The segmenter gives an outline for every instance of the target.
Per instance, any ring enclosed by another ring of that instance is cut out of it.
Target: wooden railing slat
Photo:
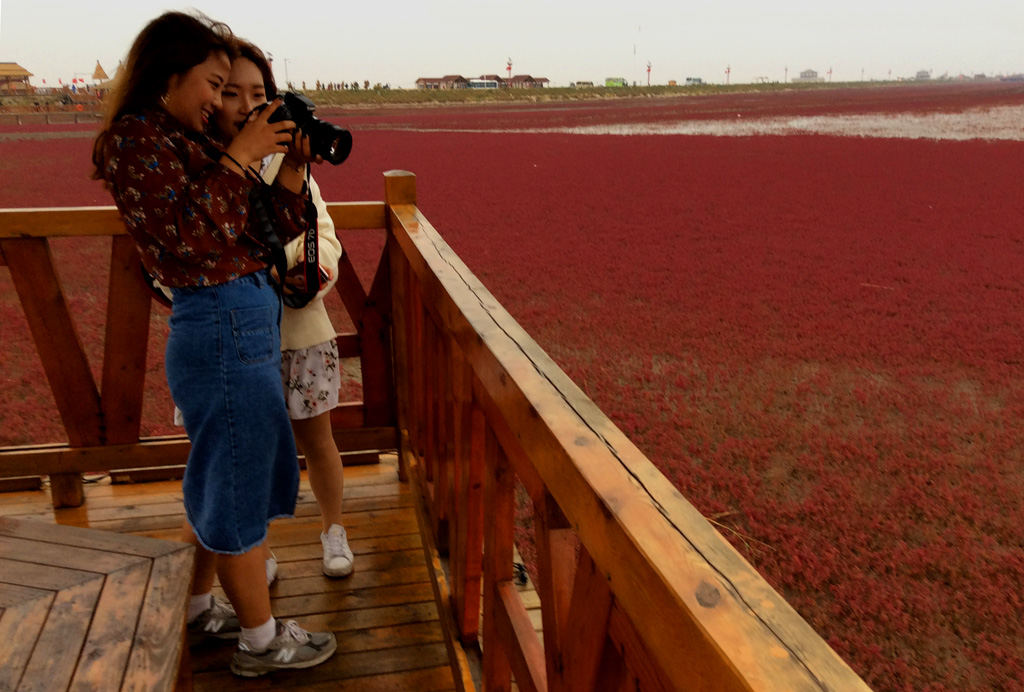
[[[0,209],[0,239],[15,238],[38,238],[104,236],[119,235],[128,233],[115,206],[97,207],[30,208]]]
[[[534,629],[518,592],[511,581],[503,581],[497,585],[499,596],[497,610],[497,628],[502,634],[503,642],[508,649],[507,653],[512,671],[518,688],[527,692],[547,692],[548,688],[543,648]]]
[[[152,300],[140,270],[141,265],[134,241],[127,235],[113,237],[108,297],[106,331],[101,392],[105,429],[105,443],[122,444],[138,440],[140,431]]]
[[[630,677],[637,679],[639,688],[653,692],[675,692],[678,688],[668,680],[663,670],[649,654],[648,650],[629,617],[614,601],[609,618],[608,633],[628,663]],[[688,656],[688,664],[695,668],[704,670],[702,677],[710,679],[715,673],[716,664],[703,658]],[[736,684],[731,678],[724,684],[714,689],[731,690],[751,689]],[[801,689],[788,687],[784,681],[780,681],[779,690]],[[678,651],[688,651],[684,642],[680,642]],[[805,686],[802,689],[812,689]]]
[[[95,207],[25,208],[0,209],[0,238],[109,236],[127,233],[116,207],[111,206]],[[386,206],[384,202],[338,202],[326,204],[336,228],[343,230],[380,229],[385,228]]]
[[[338,270],[339,274],[338,279],[335,283],[335,290],[339,295],[353,323],[359,329],[363,316],[363,312],[366,308],[367,295],[352,264],[348,253],[344,253],[339,261]]]
[[[338,346],[339,358],[352,358],[359,357],[360,349],[360,339],[358,333],[340,333],[336,335],[336,341]]]
[[[609,657],[605,654],[605,648],[612,604],[612,595],[604,576],[600,574],[586,549],[581,547],[568,612],[564,623],[571,623],[571,631],[561,633],[560,646],[562,667],[556,674],[557,685],[551,683],[550,688],[559,692],[589,692],[597,688],[603,658]],[[545,642],[549,641],[550,635],[545,624]],[[553,680],[549,667],[549,681]]]
[[[49,473],[78,473],[100,469],[129,469],[159,466],[174,466],[186,463],[190,446],[187,437],[182,435],[147,439],[133,443],[83,447],[73,447],[65,445],[52,445],[22,448],[16,447],[0,450],[0,469],[13,476],[27,475],[45,468]],[[391,450],[397,448],[397,432],[394,427],[377,428],[335,429],[334,438],[340,453],[370,450]]]
[[[81,446],[100,444],[102,420],[99,393],[57,274],[47,240],[42,238],[0,240],[5,255],[10,263],[10,272],[59,412],[71,444]]]
[[[576,566],[576,537],[570,525],[550,494],[546,492],[539,502],[534,502],[534,524],[537,555],[537,567],[540,577],[536,586],[541,600],[543,629],[545,633],[545,647],[546,671],[548,680],[556,679],[562,664],[562,651],[566,641],[580,636],[575,627],[569,628],[569,611]]]
[[[383,253],[360,320],[361,352],[361,365],[363,381],[363,398],[366,409],[366,424],[370,426],[394,425],[394,395],[393,372],[391,366],[391,341],[390,326],[383,313],[390,309],[390,275],[388,257]]]
[[[386,208],[385,202],[333,202],[326,205],[336,229],[343,230],[381,229],[385,228]]]

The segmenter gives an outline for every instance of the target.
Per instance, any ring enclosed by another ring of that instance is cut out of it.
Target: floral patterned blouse
[[[265,268],[270,261],[270,250],[254,233],[255,214],[251,213],[249,196],[256,184],[223,166],[218,160],[221,152],[205,134],[186,132],[170,114],[157,110],[126,116],[113,124],[107,134],[107,159],[103,174],[130,235],[136,240],[145,269],[167,287],[218,285]],[[275,184],[263,198],[282,244],[303,233],[305,197]]]

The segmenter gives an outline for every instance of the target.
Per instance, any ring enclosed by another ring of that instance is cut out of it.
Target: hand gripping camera
[[[334,165],[340,164],[348,157],[352,147],[352,137],[350,132],[344,128],[313,117],[316,106],[310,99],[298,93],[285,91],[277,96],[284,101],[271,116],[268,122],[272,123],[287,120],[293,121],[302,132],[310,138],[311,153],[322,157],[326,161]],[[261,112],[269,103],[256,108],[253,112]]]

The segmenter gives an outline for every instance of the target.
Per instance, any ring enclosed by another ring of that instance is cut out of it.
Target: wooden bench
[[[194,548],[187,544],[41,522],[0,518],[0,690],[54,692],[64,690],[131,691],[150,692],[175,690],[180,665],[188,663],[187,650],[183,656],[184,617],[190,590]],[[190,671],[183,670],[182,687],[190,689]]]

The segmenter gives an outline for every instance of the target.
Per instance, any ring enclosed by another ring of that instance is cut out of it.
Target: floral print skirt
[[[336,407],[339,401],[340,374],[338,349],[336,340],[332,340],[303,349],[283,351],[281,355],[281,374],[288,414],[291,419],[304,419],[313,418]]]

